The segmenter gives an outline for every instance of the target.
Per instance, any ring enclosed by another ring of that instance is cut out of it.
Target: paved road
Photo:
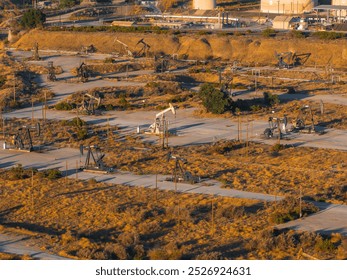
[[[317,204],[321,207],[322,211],[304,218],[296,220],[277,226],[277,228],[281,229],[285,228],[302,231],[306,231],[319,232],[323,234],[330,234],[336,232],[338,232],[343,235],[347,236],[347,205],[337,205],[329,204],[331,205],[323,204]]]
[[[22,255],[27,255],[35,259],[46,260],[66,260],[68,259],[60,256],[47,253],[39,249],[35,246],[30,244],[30,236],[13,234],[12,232],[7,234],[0,234],[0,251],[6,253]]]

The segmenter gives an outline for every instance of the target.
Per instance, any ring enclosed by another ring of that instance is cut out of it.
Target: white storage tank
[[[205,10],[212,10],[216,8],[216,0],[193,0],[193,7],[194,9]]]
[[[313,8],[318,5],[318,0],[261,0],[261,11],[264,13],[288,14],[299,14],[312,11]]]
[[[347,0],[332,0],[332,5],[341,6],[347,6]],[[333,12],[336,14],[332,14],[338,17],[346,17],[347,13],[347,11],[345,10],[337,10]]]

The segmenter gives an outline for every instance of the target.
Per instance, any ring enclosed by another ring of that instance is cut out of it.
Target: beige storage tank
[[[216,8],[216,0],[193,0],[193,7],[194,9],[205,10],[212,10]]]
[[[333,11],[333,15],[339,17],[346,17],[347,13],[347,11],[345,10],[335,10],[337,11]],[[341,6],[347,6],[347,0],[332,0],[332,5]]]
[[[264,13],[290,14],[300,14],[306,12],[310,12],[314,7],[318,5],[318,0],[261,0],[261,11]]]

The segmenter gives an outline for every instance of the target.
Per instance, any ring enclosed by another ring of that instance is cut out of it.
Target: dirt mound
[[[253,65],[262,65],[275,64],[274,52],[286,52],[290,51],[298,53],[311,53],[311,56],[307,63],[309,65],[325,66],[330,61],[334,67],[342,67],[346,65],[347,61],[347,48],[344,43],[343,39],[332,41],[326,41],[310,38],[306,39],[278,38],[266,38],[250,36],[228,36],[206,35],[201,36],[195,35],[191,35],[179,36],[164,34],[108,33],[74,32],[51,32],[47,31],[33,30],[20,38],[14,45],[14,47],[25,49],[31,49],[34,43],[38,41],[40,49],[48,49],[80,51],[82,47],[92,44],[96,47],[97,51],[106,53],[117,52],[124,52],[123,46],[119,43],[115,42],[115,38],[127,44],[132,52],[139,52],[143,46],[137,42],[143,38],[145,42],[151,46],[149,52],[153,54],[165,53],[166,54],[176,54],[192,59],[221,58],[227,60],[239,60],[242,64]],[[334,51],[333,56],[331,52],[332,48]]]

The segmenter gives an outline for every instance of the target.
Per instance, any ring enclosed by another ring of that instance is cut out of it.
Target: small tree
[[[278,95],[274,95],[270,93],[266,92],[263,93],[264,99],[265,104],[269,106],[273,106],[279,104],[280,102]]]
[[[207,111],[216,114],[221,114],[223,113],[230,108],[231,102],[228,96],[224,93],[217,89],[211,84],[204,84],[200,89],[199,93],[198,94],[202,101]]]
[[[22,18],[20,22],[21,26],[22,26],[25,28],[32,29],[30,28],[42,27],[44,22],[46,21],[46,15],[41,11],[37,9],[30,9],[24,13]]]

